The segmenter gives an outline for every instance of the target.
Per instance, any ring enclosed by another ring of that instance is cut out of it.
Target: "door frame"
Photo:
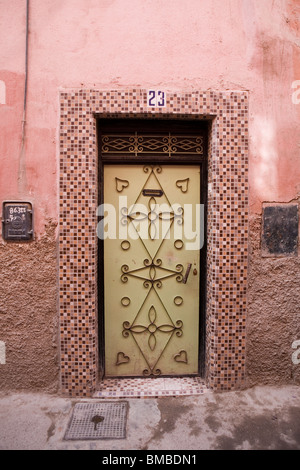
[[[104,165],[114,165],[118,164],[129,165],[137,164],[144,165],[150,164],[171,165],[199,165],[200,171],[200,204],[204,204],[204,228],[203,245],[200,250],[199,303],[199,322],[198,371],[198,376],[205,379],[206,351],[206,319],[207,251],[207,223],[208,179],[208,140],[210,121],[201,120],[157,119],[153,119],[116,118],[97,118],[98,162],[98,206],[104,203]],[[139,157],[124,155],[119,155],[111,157],[107,156],[101,154],[100,146],[102,131],[114,133],[147,130],[155,130],[156,128],[160,131],[172,130],[174,132],[183,132],[188,130],[189,134],[194,135],[201,133],[204,138],[204,152],[201,158],[189,155],[179,156],[169,158],[165,158],[161,156],[157,157],[146,158],[141,161]],[[105,378],[105,344],[104,303],[104,240],[98,239],[98,349],[99,379]]]
[[[59,386],[61,393],[74,397],[92,397],[99,383],[98,350],[98,305],[97,276],[98,238],[96,233],[98,198],[98,163],[97,118],[151,119],[155,121],[162,118],[183,121],[209,121],[208,159],[207,226],[206,241],[207,245],[206,338],[206,352],[205,379],[209,388],[220,392],[240,389],[246,384],[247,337],[247,294],[249,250],[249,92],[244,90],[168,90],[165,108],[150,108],[147,103],[147,89],[138,87],[106,89],[88,88],[66,88],[58,91],[59,109],[57,159],[59,166],[58,190],[59,194],[59,206],[57,234],[58,242],[58,304]]]

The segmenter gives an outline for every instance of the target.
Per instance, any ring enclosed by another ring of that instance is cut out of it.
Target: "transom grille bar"
[[[114,155],[119,154],[136,156],[158,155],[162,155],[171,157],[175,155],[203,155],[203,136],[179,135],[171,135],[171,133],[160,135],[143,135],[136,132],[133,134],[122,134],[118,135],[114,134],[108,134],[102,135],[101,144],[101,151],[103,155]]]

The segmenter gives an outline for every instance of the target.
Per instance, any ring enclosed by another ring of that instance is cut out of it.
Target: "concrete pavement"
[[[52,395],[24,393],[0,394],[0,450],[60,450],[87,449],[116,451],[121,450],[215,450],[300,449],[300,386],[273,387],[265,386],[252,388],[244,391],[217,393],[211,392],[198,396],[163,398],[125,399],[129,405],[127,420],[127,437],[124,439],[88,441],[65,441],[64,436],[75,403],[101,401],[101,399],[71,399]]]

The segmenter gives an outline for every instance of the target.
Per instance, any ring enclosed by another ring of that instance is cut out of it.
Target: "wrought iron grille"
[[[173,135],[170,133],[159,135],[143,135],[136,132],[129,134],[122,134],[118,135],[114,134],[108,134],[102,135],[101,142],[101,153],[104,155],[119,155],[119,154],[135,156],[162,155],[171,157],[177,155],[195,155],[202,156],[204,151],[203,148],[203,136],[187,135]]]

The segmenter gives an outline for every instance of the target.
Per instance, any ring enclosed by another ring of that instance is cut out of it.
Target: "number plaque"
[[[148,107],[155,108],[155,107],[160,108],[162,108],[166,106],[166,92],[162,90],[155,90],[151,89],[153,90],[148,90],[147,97],[147,103]]]
[[[33,214],[32,207],[31,203],[27,202],[3,202],[2,221],[2,233],[4,240],[11,241],[28,241],[33,239]]]

